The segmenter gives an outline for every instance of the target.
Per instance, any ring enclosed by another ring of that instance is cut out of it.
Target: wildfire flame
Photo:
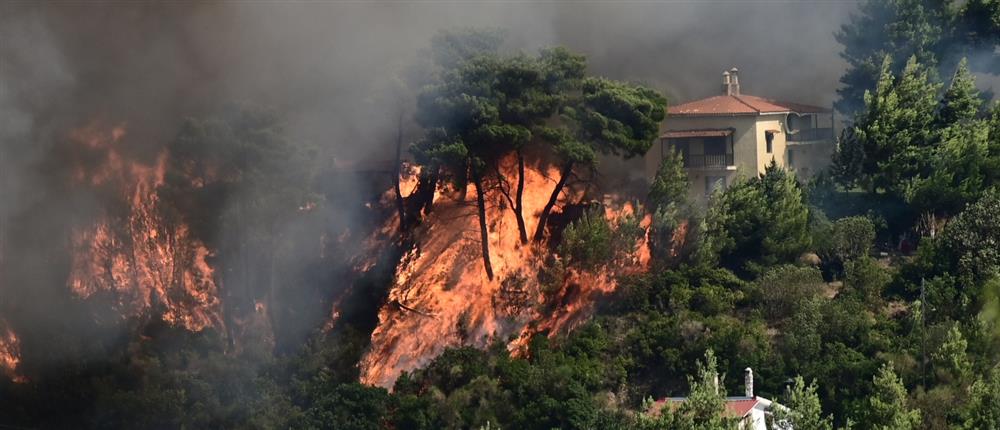
[[[515,216],[498,192],[489,191],[487,209],[491,261],[497,277],[489,281],[483,267],[475,205],[475,190],[471,185],[463,202],[442,198],[442,192],[435,193],[435,209],[423,222],[423,229],[415,246],[399,263],[387,302],[379,311],[379,323],[371,337],[371,347],[360,363],[362,383],[390,387],[401,372],[423,366],[448,347],[463,345],[484,347],[496,340],[510,341],[509,348],[517,354],[533,335],[545,331],[553,335],[571,330],[589,315],[597,298],[612,292],[617,288],[614,274],[608,268],[594,274],[569,270],[555,292],[544,293],[537,276],[550,252],[546,247],[520,244]],[[526,165],[523,204],[527,232],[533,231],[559,173],[555,168],[544,169]],[[632,261],[632,270],[645,270],[650,260],[644,237]],[[608,220],[635,212],[630,204],[616,210],[606,205]],[[578,191],[564,190],[559,206],[582,196]],[[515,162],[507,160],[504,169],[506,177],[516,180]],[[415,177],[404,172],[403,181],[411,190]],[[503,302],[513,301],[518,302],[516,307]],[[648,216],[641,225],[649,227]],[[393,218],[387,225],[394,226],[397,221]]]
[[[74,186],[111,189],[114,196],[128,208],[121,216],[107,209],[93,225],[73,230],[71,239],[72,259],[68,287],[81,298],[87,298],[98,292],[111,292],[119,299],[118,307],[123,316],[136,315],[155,307],[165,321],[197,332],[209,326],[221,325],[220,308],[213,268],[207,263],[212,253],[201,241],[193,237],[187,225],[175,222],[168,224],[161,213],[160,200],[156,192],[163,182],[169,155],[162,151],[151,166],[124,157],[119,148],[126,133],[124,124],[105,131],[94,124],[70,133],[72,143],[95,155],[99,162],[96,167],[77,167],[74,179]]]
[[[0,320],[0,373],[5,375],[15,382],[25,382],[26,379],[16,373],[20,360],[20,342],[17,336],[4,321]]]

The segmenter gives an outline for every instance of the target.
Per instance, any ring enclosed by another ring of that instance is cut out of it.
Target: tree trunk
[[[485,202],[481,174],[477,168],[471,167],[471,171],[476,189],[477,207],[479,224],[480,228],[482,253],[485,270],[489,279],[492,280],[494,276],[490,259],[486,213],[485,212]]]
[[[534,236],[534,241],[539,242],[543,239],[546,225],[549,215],[569,177],[573,167],[573,162],[566,162],[560,172],[561,176],[554,189],[553,190],[547,203],[542,210]]]
[[[408,196],[403,199],[405,207],[405,217],[406,230],[410,230],[414,226],[419,224],[422,215],[427,215],[431,213],[434,196],[438,179],[438,175],[433,167],[427,166],[421,173],[415,190]]]
[[[433,209],[434,198],[439,177],[439,173],[436,170],[428,175],[422,195],[421,194],[422,202],[421,207],[424,214],[430,214]]]
[[[277,343],[277,336],[279,321],[279,316],[277,315],[276,290],[277,287],[276,266],[277,265],[275,251],[279,247],[274,232],[274,222],[272,221],[268,227],[268,238],[269,246],[267,250],[269,262],[268,267],[268,286],[265,306],[266,316],[269,320],[271,324],[270,330]]]
[[[518,169],[518,181],[516,193],[515,208],[515,214],[520,236],[521,244],[528,244],[528,238],[523,213],[523,195],[525,176],[525,170],[523,154],[519,151],[517,151]]]
[[[402,142],[402,111],[400,111],[397,126],[397,134],[395,154],[394,176],[393,180],[396,197],[396,203],[399,221],[399,231],[402,235],[407,229],[407,225],[405,214],[405,206],[403,197],[401,192],[400,181],[401,158]]]

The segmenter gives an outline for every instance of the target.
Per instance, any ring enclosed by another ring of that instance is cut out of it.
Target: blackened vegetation
[[[533,304],[536,293],[529,288],[530,285],[529,280],[525,275],[519,273],[511,275],[505,277],[493,299],[494,307],[505,315],[514,316],[520,315],[524,311],[530,308]]]

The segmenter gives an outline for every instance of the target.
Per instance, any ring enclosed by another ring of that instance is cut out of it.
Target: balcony
[[[690,168],[713,169],[722,169],[735,168],[734,158],[733,154],[706,154],[702,155],[688,155],[684,160],[684,168]]]
[[[830,141],[834,139],[833,128],[810,128],[796,131],[792,131],[788,133],[786,138],[787,142],[797,142]]]

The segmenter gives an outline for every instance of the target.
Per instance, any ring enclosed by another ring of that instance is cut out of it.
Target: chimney
[[[740,87],[738,75],[738,69],[734,67],[723,74],[724,76],[723,81],[725,93],[726,95],[735,96],[740,96]]]
[[[745,391],[746,397],[754,398],[753,379],[753,370],[748,366],[745,370]]]

